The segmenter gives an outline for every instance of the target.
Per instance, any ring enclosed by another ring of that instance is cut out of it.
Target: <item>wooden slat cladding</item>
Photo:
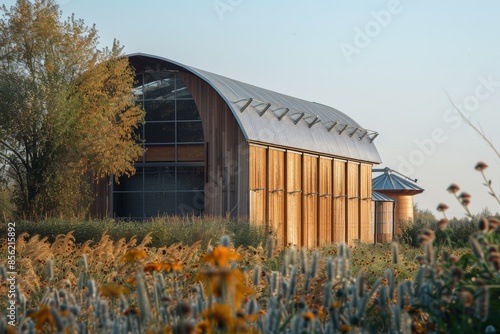
[[[271,231],[275,232],[278,242],[278,247],[282,247],[286,245],[285,232],[286,226],[284,209],[285,205],[285,152],[282,150],[278,150],[269,148],[268,151],[268,217],[269,227]]]
[[[175,161],[175,146],[173,145],[170,146],[164,145],[160,146],[147,146],[146,150],[144,154],[144,160],[147,162],[162,162]],[[204,161],[205,157],[205,145],[177,145],[177,161]]]
[[[266,225],[267,221],[267,216],[266,212],[267,208],[267,194],[268,190],[267,185],[267,147],[250,146],[249,151],[249,184],[250,214],[249,218],[251,224],[262,225]]]
[[[299,246],[303,243],[301,243],[302,201],[302,154],[289,151],[286,154],[286,189],[285,187],[286,195],[286,220],[287,224],[286,229],[286,242],[289,244]]]
[[[338,244],[338,243],[346,241],[346,195],[347,197],[346,188],[346,162],[339,160],[334,160],[333,166],[333,192],[334,196],[333,205],[333,242]]]
[[[360,216],[359,220],[360,224],[359,228],[360,234],[360,240],[363,242],[374,242],[374,235],[371,224],[372,220],[371,215],[371,202],[372,184],[371,180],[372,170],[371,165],[361,164],[360,166],[359,189],[360,187]]]
[[[359,201],[360,203],[359,194],[359,163],[348,162],[347,165],[347,242],[351,243],[359,240]]]
[[[233,217],[248,217],[248,207],[249,203],[248,192],[248,145],[235,118],[227,104],[213,88],[202,79],[189,73],[179,72],[178,74],[193,96],[201,118],[206,146],[205,151],[205,168],[206,172],[205,197],[205,214],[222,216],[229,214]]]
[[[317,247],[317,219],[318,191],[318,173],[317,171],[318,157],[304,154],[302,160],[303,172],[302,176],[303,194],[302,226],[302,242],[305,247]]]
[[[319,199],[318,214],[318,247],[332,243],[333,239],[333,159],[321,157],[319,159],[319,175],[318,184],[319,194],[318,201]]]

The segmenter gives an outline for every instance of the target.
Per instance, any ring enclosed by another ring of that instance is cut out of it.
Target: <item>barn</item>
[[[372,165],[382,162],[373,141],[379,133],[364,128],[350,117],[331,107],[278,93],[178,63],[161,57],[144,54],[129,55],[129,61],[136,71],[135,96],[146,112],[145,122],[137,131],[144,149],[144,154],[135,164],[137,171],[132,177],[122,177],[119,182],[101,183],[96,190],[97,200],[93,209],[95,214],[130,219],[144,219],[161,215],[179,215],[200,214],[240,218],[254,224],[266,225],[274,231],[281,244],[314,247],[330,243],[363,241],[374,242],[374,216],[372,206]]]

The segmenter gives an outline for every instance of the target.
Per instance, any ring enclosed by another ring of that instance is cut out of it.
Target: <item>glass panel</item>
[[[200,214],[204,207],[204,196],[202,191],[195,191],[191,192],[177,192],[177,214],[182,215],[189,215],[196,214],[196,215]]]
[[[173,143],[175,139],[175,123],[170,122],[168,123],[146,123],[145,128],[145,139],[147,143]]]
[[[177,103],[177,119],[180,120],[200,120],[200,117],[195,103],[194,100],[178,100]]]
[[[171,214],[175,214],[176,210],[175,205],[175,193],[154,192],[152,193],[145,193],[145,216],[150,217],[155,217],[160,215]]]
[[[145,167],[145,187],[144,187],[146,191],[156,191],[175,190],[175,167]]]
[[[138,74],[137,76],[136,74],[135,81],[133,91],[134,96],[139,99],[142,99],[142,88],[143,78],[143,74]]]
[[[153,72],[149,73],[144,73],[144,83],[143,87],[144,95],[144,99],[174,99],[175,95],[175,77],[172,73],[164,72]]]
[[[114,193],[114,205],[115,215],[119,217],[138,218],[143,218],[143,193]]]
[[[176,76],[176,98],[192,98],[192,96],[191,94],[179,76]]]
[[[143,125],[139,125],[138,127],[134,129],[134,133],[137,137],[135,138],[138,140],[144,140],[143,129]]]
[[[177,190],[203,190],[204,184],[204,178],[203,167],[177,167]]]
[[[114,182],[114,191],[141,191],[143,190],[142,185],[143,187],[143,177],[142,179],[143,168],[139,167],[136,168],[136,173],[133,175],[129,177],[127,176],[123,176],[119,178],[119,184],[116,182]]]
[[[167,121],[175,119],[175,102],[170,100],[167,101],[163,100],[155,100],[151,101],[144,101],[144,110],[146,111],[145,120],[148,121]]]
[[[202,125],[201,121],[193,122],[177,122],[177,142],[202,142],[204,141]]]

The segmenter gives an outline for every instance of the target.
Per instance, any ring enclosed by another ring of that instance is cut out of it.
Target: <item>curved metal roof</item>
[[[425,190],[414,183],[405,178],[404,178],[394,173],[399,173],[388,168],[382,169],[383,173],[372,180],[372,189],[378,192],[392,192],[406,194],[416,194],[420,193]],[[373,170],[374,173],[378,170]]]
[[[160,57],[139,53],[128,55],[132,63],[140,61],[150,63],[152,67],[156,60],[156,69],[183,69],[199,77],[208,83],[227,103],[240,126],[246,140],[292,148],[375,163],[380,163],[381,159],[373,142],[378,133],[364,128],[348,116],[336,109],[317,103],[308,101],[278,93],[185,65]]]
[[[372,201],[385,202],[395,202],[395,200],[381,193],[374,191],[372,191]]]

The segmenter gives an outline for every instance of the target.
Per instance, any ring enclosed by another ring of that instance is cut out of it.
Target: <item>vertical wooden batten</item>
[[[288,243],[292,245],[299,246],[303,243],[301,241],[302,237],[301,233],[302,211],[302,153],[291,151],[286,151],[286,174],[287,176],[285,181],[286,185],[286,209],[287,223],[286,238]]]

